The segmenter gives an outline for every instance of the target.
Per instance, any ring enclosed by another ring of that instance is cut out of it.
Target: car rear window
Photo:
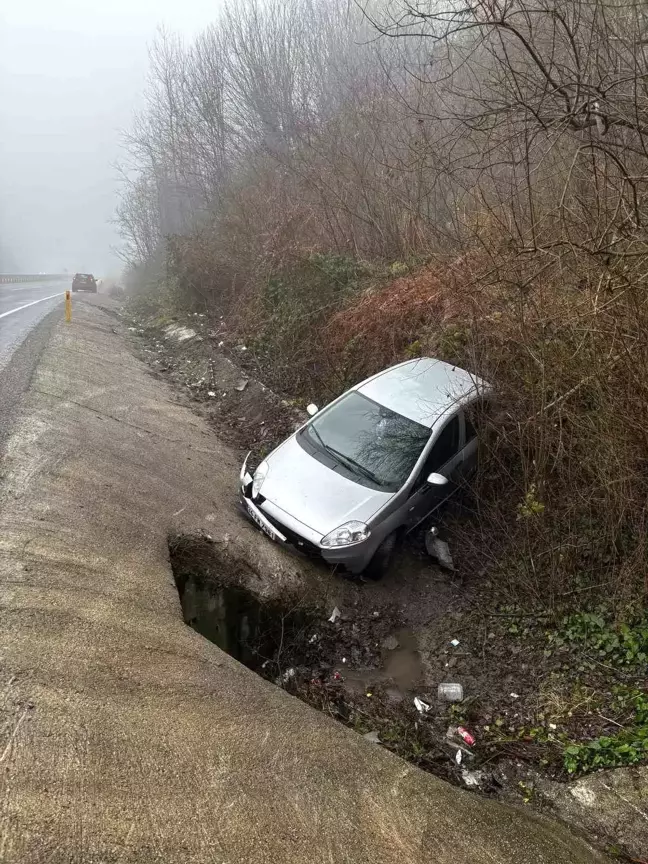
[[[308,424],[304,431],[312,445],[321,449],[333,458],[338,457],[341,463],[360,483],[381,488],[387,491],[398,491],[410,475],[431,434],[431,430],[377,403],[356,391],[352,391]]]

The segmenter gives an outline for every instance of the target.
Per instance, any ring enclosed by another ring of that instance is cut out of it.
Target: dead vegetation
[[[274,389],[295,400],[331,398],[350,383],[390,363],[423,353],[456,362],[495,383],[498,409],[482,419],[482,469],[466,517],[452,525],[470,572],[489,571],[513,595],[553,606],[607,599],[618,609],[646,593],[647,412],[648,136],[645,21],[640,7],[601,0],[444,3],[377,2],[349,4],[344,0],[241,0],[189,47],[164,34],[153,51],[148,103],[127,141],[138,170],[126,183],[119,217],[129,251],[132,284],[145,272],[169,307],[203,312],[211,322],[227,321],[229,346],[246,345],[245,363]]]

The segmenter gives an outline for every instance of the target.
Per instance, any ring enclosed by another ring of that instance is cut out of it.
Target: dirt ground
[[[427,555],[421,532],[409,540],[395,569],[379,583],[344,577],[321,566],[322,582],[335,581],[336,602],[341,614],[335,624],[326,620],[330,612],[313,596],[308,621],[283,652],[282,676],[288,668],[294,671],[278,683],[421,767],[459,784],[494,793],[515,794],[528,802],[533,796],[533,776],[568,780],[564,752],[569,744],[612,732],[622,725],[612,703],[615,684],[634,683],[636,675],[584,661],[573,646],[551,640],[557,621],[555,610],[515,607],[489,571],[461,566],[453,573],[441,570]],[[242,456],[251,449],[258,460],[305,419],[304,408],[274,394],[251,374],[245,346],[231,343],[224,325],[197,315],[181,322],[136,317],[131,309],[124,311],[137,353],[148,361],[154,373],[170,381]],[[470,518],[470,498],[445,512],[440,526],[451,539],[453,520]],[[436,698],[439,683],[461,683],[465,700],[453,705]],[[511,790],[505,773],[515,765],[515,790]],[[468,744],[456,727],[466,730],[476,740]],[[272,679],[277,668],[256,669]],[[420,711],[414,704],[415,696],[425,704]]]

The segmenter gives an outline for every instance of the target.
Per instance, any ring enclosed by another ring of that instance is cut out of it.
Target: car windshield
[[[409,476],[431,434],[431,430],[353,391],[347,394],[331,408],[325,411],[308,424],[305,431],[311,444],[339,459],[340,463],[361,481],[368,481],[372,484],[389,491],[396,491],[402,486]]]

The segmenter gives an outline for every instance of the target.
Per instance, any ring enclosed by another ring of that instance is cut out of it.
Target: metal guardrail
[[[69,280],[72,278],[70,274],[0,274],[0,284],[29,282],[48,281],[58,281]]]

